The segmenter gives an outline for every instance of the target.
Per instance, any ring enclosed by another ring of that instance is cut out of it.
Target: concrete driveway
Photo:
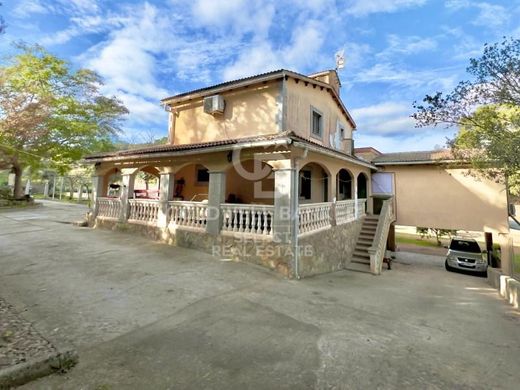
[[[224,262],[200,252],[158,244],[140,237],[119,233],[75,227],[67,223],[78,218],[85,210],[78,206],[46,202],[43,208],[0,213],[0,295],[12,303],[51,341],[68,341],[78,348],[80,364],[66,374],[51,376],[26,385],[26,389],[222,389],[471,388],[517,388],[520,381],[520,318],[481,278],[445,272],[440,258],[401,253],[400,262],[380,277],[345,271],[298,281],[288,281],[271,272],[247,264]]]

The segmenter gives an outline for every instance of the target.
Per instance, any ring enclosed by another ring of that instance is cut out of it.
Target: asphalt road
[[[27,389],[342,389],[354,388],[417,389],[490,388],[517,389],[520,382],[520,316],[493,291],[482,278],[446,272],[440,257],[401,253],[393,268],[380,276],[344,271],[298,281],[290,281],[262,268],[246,264],[221,261],[201,252],[159,244],[137,236],[114,232],[75,227],[69,223],[86,211],[83,207],[46,202],[40,209],[0,212],[0,295],[11,303],[49,339],[73,344],[79,352],[81,362],[67,374],[50,376],[23,386]]]

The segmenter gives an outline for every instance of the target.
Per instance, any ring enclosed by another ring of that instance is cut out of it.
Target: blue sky
[[[454,129],[434,128],[416,128],[409,116],[413,111],[412,102],[438,90],[448,91],[464,78],[469,57],[479,55],[485,42],[499,41],[502,36],[520,37],[520,1],[418,0],[161,0],[154,1],[50,0],[6,0],[0,10],[8,25],[7,33],[0,38],[0,49],[4,54],[13,51],[10,42],[17,40],[41,44],[56,55],[67,59],[76,67],[87,67],[100,73],[105,80],[104,93],[118,95],[131,111],[125,125],[125,136],[136,141],[152,133],[159,137],[167,134],[166,115],[158,103],[161,98],[184,91],[283,67],[306,74],[334,67],[334,53],[344,48],[346,65],[340,74],[342,82],[342,98],[357,123],[356,146],[373,146],[385,152],[428,149],[445,144],[446,137],[454,133]]]

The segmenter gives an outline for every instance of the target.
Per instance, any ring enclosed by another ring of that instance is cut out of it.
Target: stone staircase
[[[351,263],[348,264],[346,268],[349,270],[370,273],[370,256],[367,249],[372,246],[377,227],[379,216],[377,215],[367,215],[364,220],[362,228],[358,238]]]

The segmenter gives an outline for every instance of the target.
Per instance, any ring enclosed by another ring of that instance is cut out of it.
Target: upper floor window
[[[316,109],[312,107],[311,108],[311,135],[322,138],[323,132],[323,116],[321,112]]]

